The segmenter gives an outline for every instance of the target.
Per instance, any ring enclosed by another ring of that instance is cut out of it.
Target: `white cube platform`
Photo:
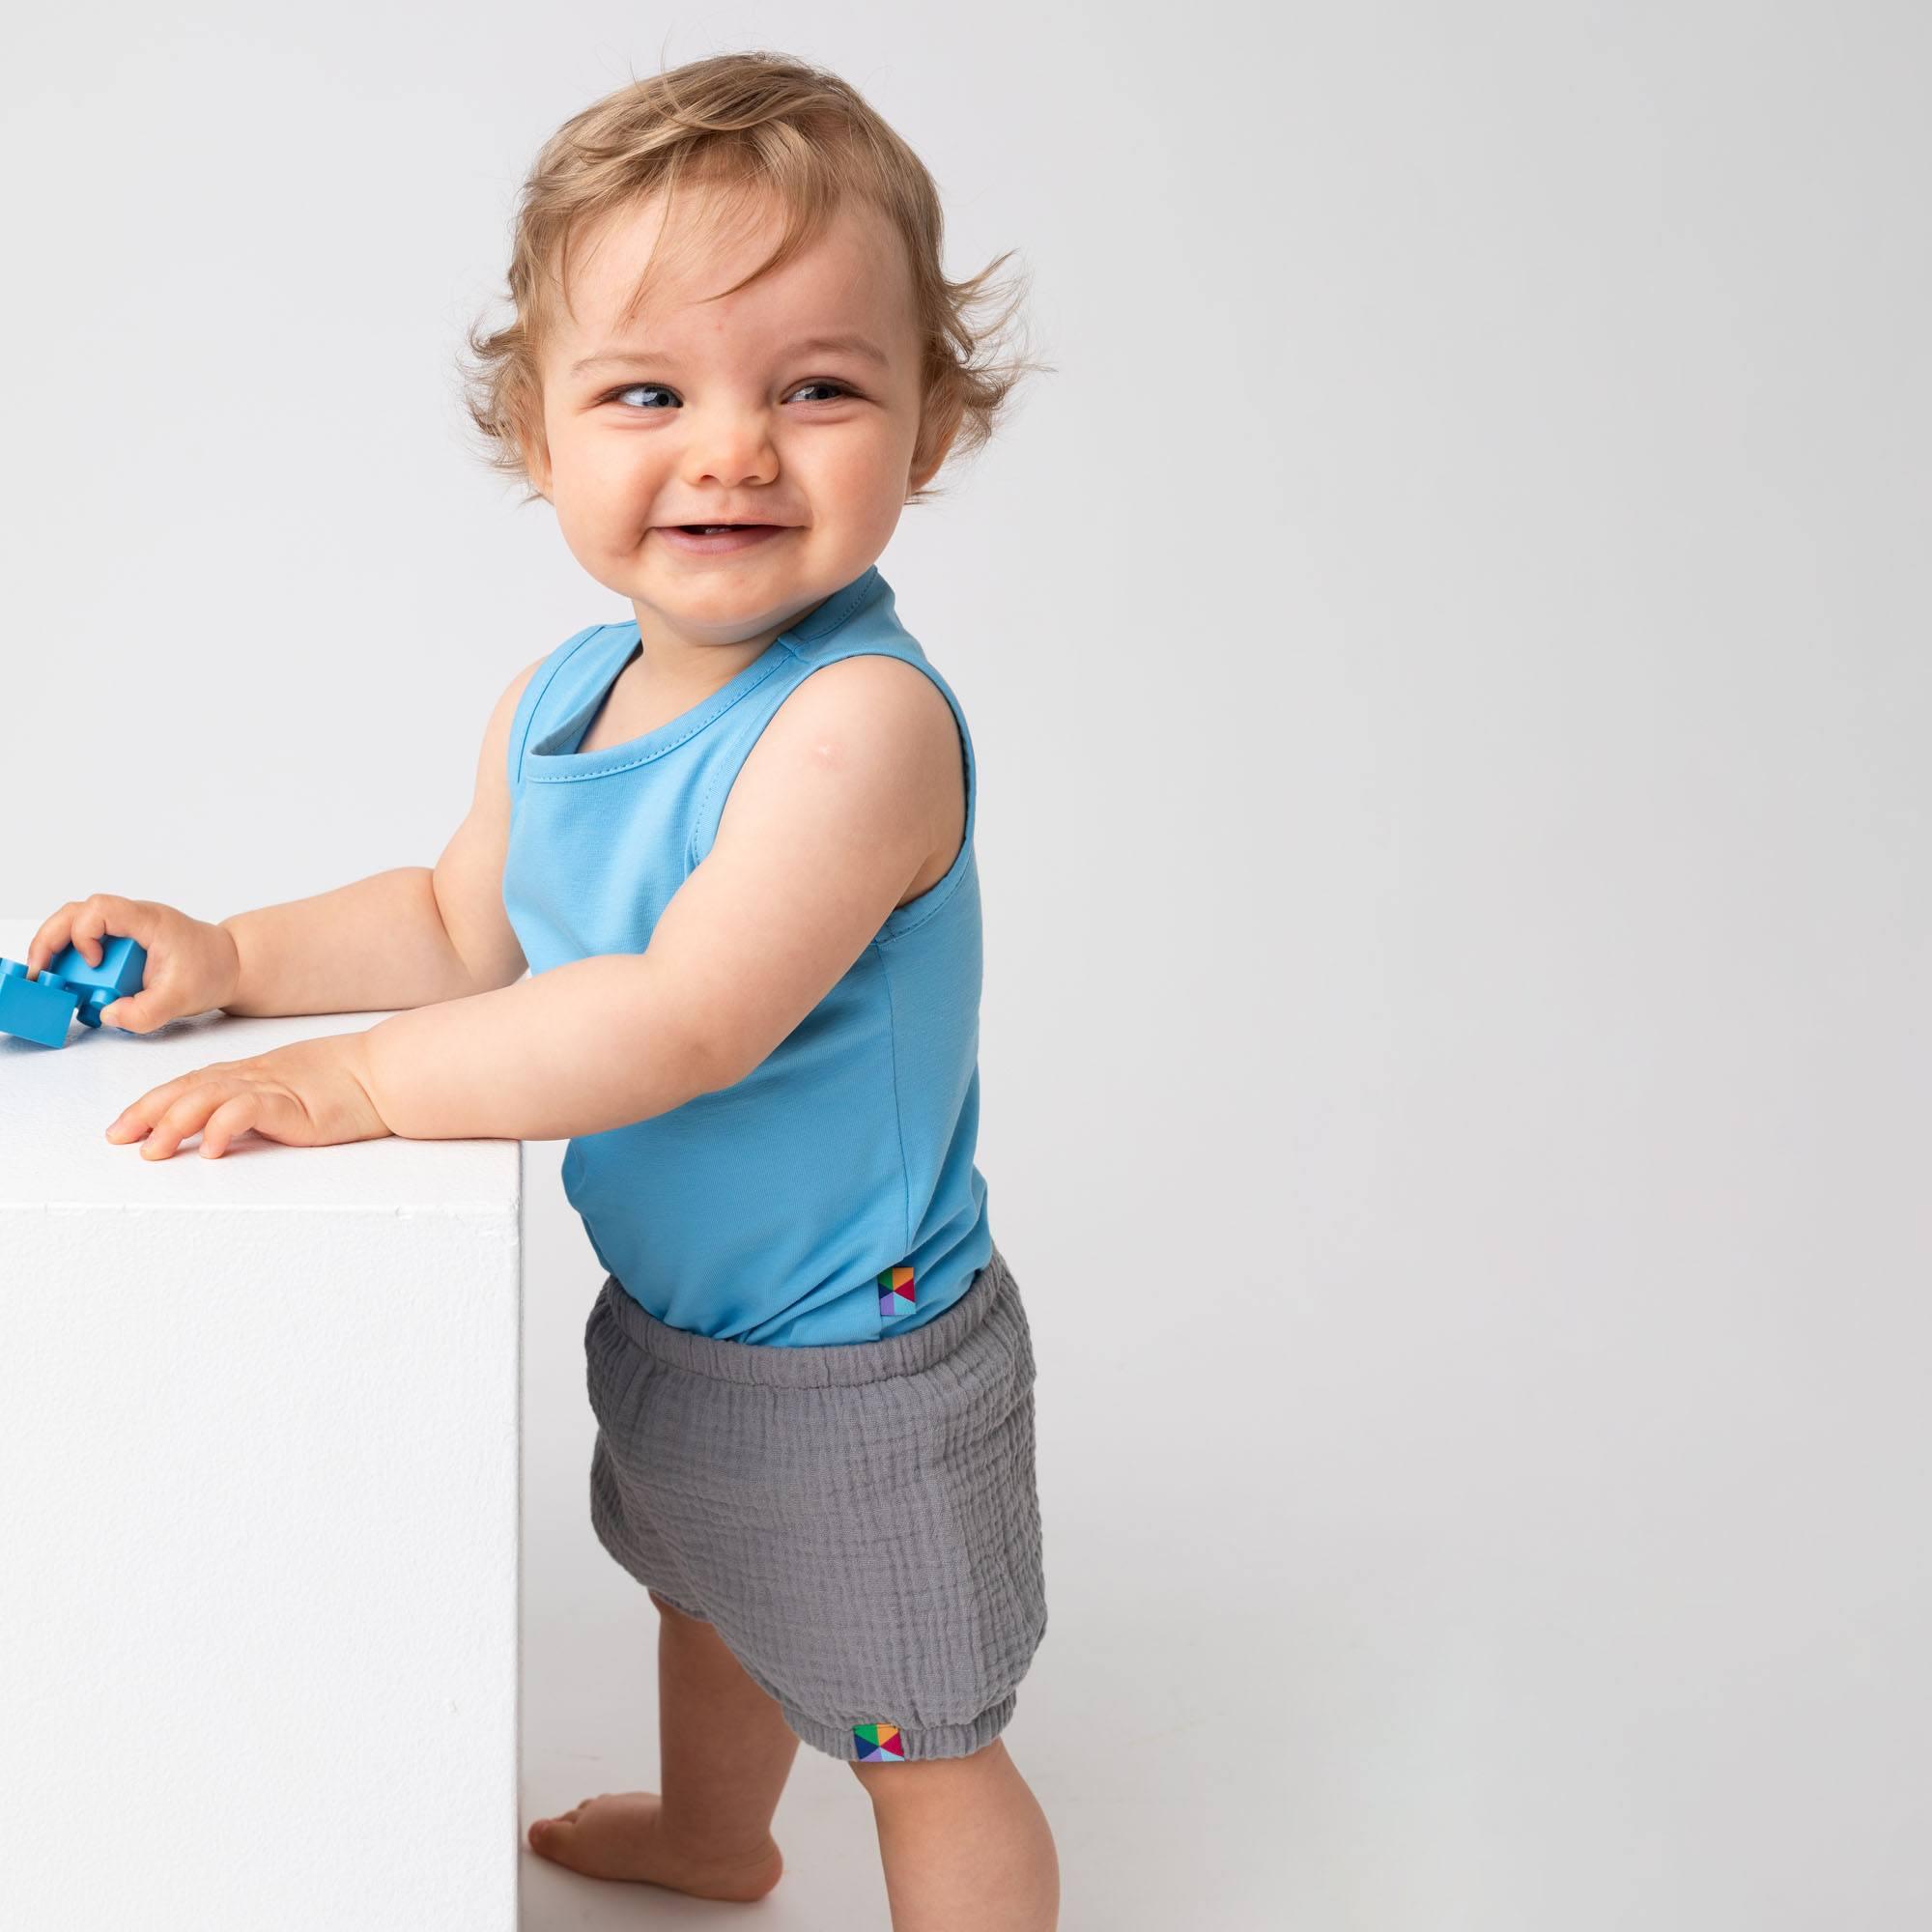
[[[205,1015],[143,1037],[75,1026],[60,1050],[0,1036],[0,1926],[103,1932],[183,1926],[283,1932],[511,1932],[517,1921],[519,1453],[521,1143],[387,1140],[307,1151],[246,1137],[220,1159],[202,1159],[197,1140],[160,1163],[104,1138],[106,1123],[143,1092],[196,1066],[380,1021],[371,1013],[266,1020]],[[38,919],[0,920],[0,955],[21,959]]]

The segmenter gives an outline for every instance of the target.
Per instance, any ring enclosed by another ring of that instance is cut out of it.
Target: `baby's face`
[[[884,551],[909,493],[929,477],[909,471],[920,425],[922,380],[909,269],[899,236],[869,204],[841,208],[816,242],[783,267],[722,300],[703,301],[764,260],[782,230],[780,213],[717,233],[699,189],[681,189],[677,224],[701,223],[708,238],[668,272],[669,249],[652,271],[660,280],[628,327],[618,318],[663,219],[659,197],[610,217],[572,251],[572,306],[544,354],[544,419],[549,453],[529,452],[532,480],[553,503],[569,549],[594,579],[632,599],[640,625],[653,635],[696,643],[768,642],[800,614],[862,573]],[[745,521],[781,526],[778,532],[738,551],[702,555],[680,548],[663,526]],[[880,359],[854,344],[830,346],[812,339],[843,336],[869,341]]]

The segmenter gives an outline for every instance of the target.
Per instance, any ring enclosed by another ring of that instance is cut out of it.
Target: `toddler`
[[[103,894],[65,906],[39,928],[26,963],[37,972],[70,940],[95,960],[104,933],[132,935],[150,954],[144,990],[106,1008],[103,1021],[144,1034],[182,1014],[400,1010],[375,1027],[202,1067],[138,1097],[106,1131],[159,1160],[196,1134],[212,1158],[246,1130],[298,1147],[381,1136],[569,1139],[562,1179],[606,1275],[585,1328],[594,1533],[658,1607],[662,1792],[601,1795],[528,1827],[533,1851],[581,1872],[738,1901],[767,1894],[782,1867],[769,1826],[800,1740],[850,1765],[872,1805],[895,1929],[1043,1932],[1058,1920],[1058,1860],[1043,1813],[1000,1740],[1046,1622],[1034,1449],[1034,1358],[1017,1282],[993,1239],[976,1151],[981,948],[973,744],[956,696],[901,622],[875,559],[948,456],[982,444],[1021,364],[987,364],[969,313],[987,277],[946,279],[938,192],[922,162],[848,84],[800,60],[748,52],[706,59],[627,87],[572,117],[543,147],[524,189],[508,280],[515,319],[468,344],[478,359],[468,404],[496,463],[551,503],[573,556],[636,614],[580,629],[511,681],[485,729],[472,808],[439,861],[209,924],[163,905]]]

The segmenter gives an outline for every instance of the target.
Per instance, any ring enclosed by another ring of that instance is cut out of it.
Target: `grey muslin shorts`
[[[967,1755],[988,1745],[1006,1725],[1047,1621],[1035,1461],[1034,1353],[1018,1288],[997,1246],[965,1293],[924,1325],[867,1344],[782,1347],[712,1338],[664,1324],[608,1276],[585,1326],[588,1395],[599,1427],[589,1474],[592,1524],[611,1556],[673,1608],[709,1622],[801,1740],[840,1760],[915,1760]]]

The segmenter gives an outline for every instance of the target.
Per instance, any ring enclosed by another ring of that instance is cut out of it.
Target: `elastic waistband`
[[[600,1296],[628,1335],[653,1357],[682,1370],[721,1379],[770,1386],[817,1387],[852,1385],[918,1373],[942,1360],[977,1330],[1016,1289],[998,1245],[963,1293],[939,1316],[918,1327],[869,1342],[812,1346],[760,1345],[703,1335],[666,1324],[628,1293],[614,1275],[607,1275]]]

